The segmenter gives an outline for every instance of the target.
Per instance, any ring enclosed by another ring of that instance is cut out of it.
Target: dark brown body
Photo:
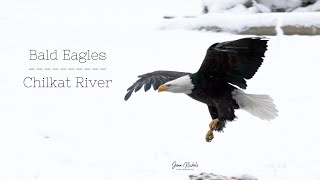
[[[238,88],[231,85],[227,82],[219,78],[211,76],[206,76],[202,74],[200,75],[196,73],[191,75],[190,75],[192,80],[195,86],[191,94],[188,94],[189,97],[202,103],[207,104],[210,114],[212,119],[217,119],[217,118],[225,124],[226,121],[231,121],[235,119],[234,110],[240,108],[236,102],[232,97],[232,91]],[[222,131],[225,126],[221,126],[216,130]]]

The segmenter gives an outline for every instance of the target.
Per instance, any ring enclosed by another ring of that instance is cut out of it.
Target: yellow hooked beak
[[[160,85],[158,88],[158,92],[167,91],[167,86],[163,85]]]

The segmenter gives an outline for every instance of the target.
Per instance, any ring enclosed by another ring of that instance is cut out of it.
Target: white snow
[[[203,0],[203,5],[205,5],[209,8],[209,12],[221,12],[226,10],[230,10],[232,8],[241,4],[245,3],[247,0]]]
[[[127,88],[137,79],[137,75],[156,70],[163,69],[194,72],[199,68],[208,47],[213,43],[246,37],[225,33],[215,33],[180,30],[162,31],[154,28],[161,20],[161,15],[168,13],[181,12],[182,7],[187,6],[186,14],[195,12],[198,8],[185,1],[181,4],[171,1],[79,1],[31,1],[6,1],[0,8],[1,39],[0,48],[0,170],[0,179],[11,180],[76,180],[169,179],[187,179],[189,174],[204,172],[220,174],[228,176],[249,174],[262,180],[304,179],[313,180],[320,179],[319,165],[320,161],[319,105],[319,55],[320,36],[281,36],[271,37],[265,61],[254,78],[248,81],[247,93],[268,94],[273,97],[279,110],[279,117],[273,121],[268,122],[260,120],[243,111],[236,111],[238,118],[235,122],[228,123],[224,133],[217,133],[211,143],[206,143],[204,137],[211,119],[206,106],[191,99],[185,95],[138,91],[126,103],[123,99]],[[107,51],[107,61],[99,64],[89,64],[50,62],[39,62],[35,63],[28,61],[29,49],[63,49]],[[22,82],[25,76],[50,76],[58,78],[81,76],[98,79],[113,79],[111,88],[95,89],[26,89]],[[107,71],[28,71],[29,67],[107,67]],[[185,171],[173,170],[171,166],[174,161],[180,162],[191,161],[200,165],[195,170]],[[225,15],[225,21],[240,25],[244,17],[249,24],[255,19],[238,15],[232,22],[229,15]],[[316,21],[306,18],[304,22],[297,16],[295,21],[309,24]]]
[[[312,5],[305,7],[300,7],[294,10],[293,12],[307,12],[320,11],[320,1],[315,2],[313,5]]]
[[[285,9],[289,11],[293,9],[298,7],[301,3],[301,0],[257,0],[257,2],[270,8],[271,10],[273,7]]]
[[[234,12],[234,8],[238,9],[239,10],[235,12],[241,13],[245,13],[252,12],[250,13],[269,12],[279,10],[281,10],[287,12],[293,12],[297,11],[302,12],[312,12],[317,11],[317,8],[311,8],[315,5],[311,5],[304,8],[299,8],[302,2],[302,0],[256,0],[251,2],[252,6],[247,8],[244,6],[246,3],[250,5],[249,0],[203,0],[203,6],[206,6],[209,12],[209,13]],[[256,11],[252,9],[259,9],[259,11]],[[239,6],[243,6],[242,7],[240,11]],[[296,10],[299,9],[301,10]]]
[[[206,27],[217,27],[221,28],[225,31],[230,32],[240,32],[245,30],[251,27],[270,26],[277,26],[281,21],[281,26],[291,25],[294,26],[320,26],[320,13],[316,12],[309,12],[307,13],[270,13],[248,14],[226,13],[212,13],[199,16],[195,18],[179,18],[167,20],[163,21],[159,28],[162,29],[184,29],[193,30],[200,29]]]

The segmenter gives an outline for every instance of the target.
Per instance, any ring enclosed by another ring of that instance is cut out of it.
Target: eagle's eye
[[[169,87],[172,85],[170,84],[165,85],[168,87]]]

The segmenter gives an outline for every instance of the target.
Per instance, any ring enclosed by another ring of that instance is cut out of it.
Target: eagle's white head
[[[194,84],[193,84],[190,76],[188,75],[187,75],[168,82],[164,84],[159,86],[158,88],[158,92],[166,91],[169,92],[176,93],[180,93],[191,94],[192,92],[193,87],[194,89]]]

